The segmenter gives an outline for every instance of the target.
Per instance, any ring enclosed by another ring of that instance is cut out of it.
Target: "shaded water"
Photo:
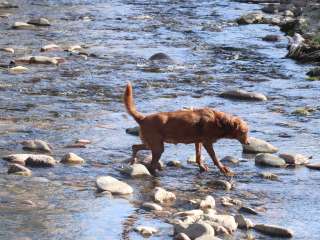
[[[181,199],[195,198],[209,193],[217,198],[227,193],[211,190],[204,184],[208,179],[222,178],[206,157],[211,169],[210,173],[199,176],[197,168],[186,164],[186,159],[194,153],[193,146],[168,145],[162,158],[164,162],[175,159],[181,160],[187,166],[179,170],[168,168],[157,178],[148,180],[125,180],[135,188],[135,194],[127,199],[111,198],[95,194],[94,181],[96,176],[109,174],[124,179],[117,170],[131,155],[131,144],[138,142],[137,138],[125,134],[125,128],[137,125],[125,112],[121,99],[125,83],[130,80],[133,84],[138,108],[141,112],[169,111],[188,106],[209,106],[241,116],[250,123],[251,135],[269,141],[284,151],[292,151],[312,156],[317,161],[320,152],[319,133],[319,83],[306,81],[305,74],[308,67],[284,58],[286,42],[285,37],[279,44],[264,42],[260,39],[267,34],[281,34],[276,26],[260,25],[236,26],[232,21],[242,14],[259,8],[259,6],[225,1],[88,1],[42,1],[20,0],[19,9],[2,11],[13,13],[8,19],[0,19],[1,47],[13,47],[16,51],[15,56],[38,54],[41,46],[51,43],[62,45],[83,44],[98,57],[84,58],[64,52],[50,52],[43,55],[66,57],[67,62],[58,67],[32,65],[27,73],[16,75],[10,74],[4,70],[0,73],[0,135],[0,156],[23,151],[17,143],[23,140],[36,138],[45,140],[53,144],[57,160],[68,150],[62,147],[79,138],[90,139],[93,143],[86,149],[71,149],[88,161],[84,166],[74,167],[59,165],[52,169],[34,169],[32,178],[22,178],[6,175],[6,162],[0,162],[0,239],[13,239],[23,237],[38,239],[141,239],[137,234],[125,231],[128,227],[142,223],[160,228],[160,232],[152,239],[171,239],[172,229],[162,218],[156,218],[138,209],[139,202],[149,199],[150,189],[159,185],[176,192]],[[280,175],[280,182],[271,182],[257,178],[258,173],[267,169],[254,166],[251,156],[241,156],[241,147],[237,142],[224,140],[216,144],[216,150],[219,156],[231,155],[247,161],[232,167],[236,174],[236,190],[226,195],[238,197],[249,204],[262,206],[267,209],[263,214],[251,217],[254,222],[278,224],[292,228],[295,233],[295,239],[317,239],[320,234],[319,225],[319,173],[305,168],[287,169],[268,169]],[[261,103],[221,99],[217,96],[221,91],[235,87],[265,93],[270,100]],[[30,17],[47,16],[52,22],[53,26],[30,30],[9,30],[14,21],[27,21]],[[154,70],[146,59],[156,52],[165,52],[177,63]],[[298,117],[291,114],[296,108],[306,106],[318,108],[311,116]],[[1,51],[1,64],[7,64],[13,57]],[[37,206],[32,206],[24,200],[32,200]],[[87,15],[92,21],[83,20]],[[221,207],[220,211],[231,212]]]

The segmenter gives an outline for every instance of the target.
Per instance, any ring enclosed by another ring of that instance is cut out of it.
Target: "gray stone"
[[[181,162],[177,160],[172,160],[168,162],[167,165],[167,166],[172,167],[180,168],[181,166]]]
[[[140,130],[139,126],[135,126],[137,127],[128,128],[126,129],[126,133],[131,135],[138,136],[139,136],[139,132]]]
[[[177,234],[174,238],[174,240],[192,240],[184,233],[181,233]]]
[[[23,176],[31,176],[32,174],[31,170],[21,165],[14,163],[16,164],[10,164],[8,168],[8,174],[13,174]]]
[[[204,217],[203,219],[210,222],[216,223],[225,228],[229,233],[233,233],[237,228],[237,224],[234,217],[230,215],[204,215]]]
[[[247,153],[274,153],[278,151],[278,148],[275,147],[269,143],[263,140],[251,137],[249,139],[249,144],[247,145],[242,145],[243,147],[243,151]]]
[[[163,210],[162,206],[159,205],[155,203],[150,202],[146,202],[142,204],[142,208],[146,210],[152,210],[150,211],[154,210],[157,211],[161,211]]]
[[[184,232],[190,239],[196,239],[203,236],[207,236],[208,235],[213,237],[215,233],[214,234],[214,230],[209,224],[202,221],[198,221],[198,222],[192,224],[187,227]]]
[[[51,25],[48,19],[41,17],[40,18],[32,19],[28,21],[28,24],[30,24],[38,26],[49,26]]]
[[[242,229],[249,229],[253,227],[254,225],[251,220],[244,217],[243,215],[239,214],[240,215],[235,215],[235,220],[238,225],[239,228]]]
[[[249,13],[249,14],[242,16],[238,19],[237,18],[237,23],[241,25],[248,24],[252,24],[259,23],[261,22],[263,18],[263,14],[261,13]]]
[[[310,164],[308,164],[305,166],[311,169],[318,170],[320,170],[320,163],[314,163]]]
[[[268,98],[264,95],[260,93],[254,92],[250,92],[243,90],[239,89],[235,89],[233,90],[229,90],[224,92],[220,94],[220,97],[228,98],[233,99],[245,100],[256,101],[266,101],[267,99]]]
[[[278,174],[277,176],[276,174],[269,172],[263,172],[258,175],[265,179],[274,180],[274,181],[279,180]]]
[[[227,191],[231,190],[232,186],[233,185],[229,182],[225,180],[211,180],[213,181],[209,181],[208,184],[213,187],[217,189],[225,190]]]
[[[162,204],[166,202],[170,202],[175,200],[176,198],[175,194],[171,192],[167,191],[164,189],[160,187],[156,187],[154,191],[153,198],[154,196],[154,201],[158,203]]]
[[[271,154],[267,153],[261,153],[257,155],[256,155],[255,159],[255,163],[256,165],[260,165],[276,167],[281,167],[286,166],[286,163],[283,159]]]
[[[29,23],[19,22],[15,22],[12,26],[13,29],[20,30],[31,30],[35,28],[34,25],[28,24]]]
[[[173,61],[167,54],[163,53],[155,53],[157,54],[153,54],[149,59],[151,61],[158,61],[173,62]]]
[[[151,176],[151,175],[147,168],[142,164],[134,164],[127,166],[123,169],[120,171],[132,177],[136,177]]]
[[[293,231],[289,229],[284,228],[279,226],[274,225],[260,224],[256,224],[253,228],[258,231],[264,234],[276,237],[282,237],[289,238],[293,237]]]
[[[101,176],[96,179],[96,185],[99,191],[107,191],[113,194],[118,195],[125,195],[133,193],[133,188],[126,183],[118,180],[110,176]]]
[[[225,156],[225,157],[221,159],[221,162],[227,162],[235,164],[239,163],[239,159],[236,158],[232,156]]]
[[[286,163],[292,165],[304,165],[308,163],[309,163],[309,158],[301,154],[289,153],[281,153],[283,154],[279,154],[279,157],[285,160]]]
[[[137,226],[139,227],[135,227],[134,230],[134,231],[138,232],[142,235],[146,237],[149,237],[158,232],[158,230],[156,228],[144,226]]]
[[[245,206],[241,206],[239,209],[239,212],[250,213],[248,214],[258,215],[259,213],[254,209],[250,207]]]
[[[69,153],[65,155],[61,160],[62,163],[71,164],[81,164],[85,163],[85,160],[77,155],[73,153]]]
[[[23,145],[24,150],[34,151],[38,151],[43,152],[52,153],[52,149],[50,145],[44,141],[40,140],[27,140],[20,143]]]
[[[53,157],[46,155],[38,155],[35,154],[31,155],[26,159],[25,164],[26,166],[35,167],[54,167],[57,163],[57,162]]]

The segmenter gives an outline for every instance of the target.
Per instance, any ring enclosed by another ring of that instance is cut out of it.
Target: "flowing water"
[[[130,157],[132,144],[137,143],[139,138],[125,134],[125,129],[137,125],[125,112],[121,98],[127,80],[133,83],[136,102],[139,110],[145,113],[174,110],[184,107],[210,106],[242,117],[249,123],[252,136],[264,139],[279,147],[281,152],[298,152],[319,160],[320,148],[319,138],[320,130],[319,82],[306,81],[305,73],[309,67],[285,58],[287,41],[284,36],[279,43],[264,42],[260,39],[268,34],[281,34],[278,27],[263,25],[236,26],[233,20],[246,12],[258,9],[262,6],[226,1],[186,1],[66,0],[16,0],[20,8],[0,11],[13,13],[10,17],[0,19],[0,46],[16,48],[15,57],[2,51],[0,64],[8,64],[12,58],[30,54],[39,55],[39,48],[50,43],[61,45],[83,44],[96,56],[83,57],[63,51],[43,53],[44,55],[65,57],[67,61],[59,66],[29,65],[29,71],[22,74],[11,74],[2,68],[0,75],[0,155],[23,152],[18,142],[28,139],[42,139],[54,145],[54,156],[58,159],[69,150],[63,147],[79,138],[90,139],[93,143],[86,148],[71,150],[87,160],[86,164],[80,167],[60,165],[51,169],[33,169],[33,176],[29,178],[7,175],[5,161],[0,161],[0,239],[16,239],[23,237],[38,239],[141,239],[140,235],[127,230],[140,224],[155,226],[161,231],[150,239],[172,239],[172,227],[161,218],[139,210],[139,203],[150,198],[149,193],[154,186],[162,186],[175,192],[180,199],[197,198],[209,193],[217,199],[226,195],[239,198],[250,205],[263,207],[266,211],[256,216],[248,216],[256,223],[278,224],[293,229],[295,233],[294,239],[318,239],[320,235],[319,173],[305,168],[271,169],[254,166],[253,156],[242,155],[240,143],[233,141],[224,140],[214,145],[219,156],[231,155],[244,160],[238,165],[230,166],[236,173],[236,189],[227,193],[208,188],[204,183],[211,179],[223,179],[205,154],[206,160],[212,170],[199,176],[197,167],[186,164],[187,158],[195,153],[192,145],[167,145],[162,160],[166,162],[175,159],[179,160],[186,166],[182,169],[166,168],[157,178],[138,180],[127,179],[116,170]],[[134,195],[127,198],[112,198],[96,194],[94,182],[97,175],[111,175],[126,181],[135,189]],[[230,87],[265,93],[269,100],[265,102],[235,101],[219,98],[218,94]],[[37,28],[33,30],[11,30],[10,26],[16,21],[23,21],[43,15],[52,21],[52,26]],[[146,59],[157,51],[167,54],[176,62],[155,67]],[[257,175],[266,170],[278,173],[280,181],[261,180]],[[290,114],[296,109],[305,106],[313,107],[317,110],[308,116],[298,116]],[[238,239],[246,233],[238,231],[237,235],[226,239]],[[218,205],[219,212],[233,211]],[[186,206],[186,202],[178,201],[177,206]],[[254,233],[259,240],[267,238]]]

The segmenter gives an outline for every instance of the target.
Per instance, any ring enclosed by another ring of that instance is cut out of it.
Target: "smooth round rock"
[[[200,201],[200,208],[203,209],[207,209],[211,208],[211,209],[215,208],[215,199],[211,196],[206,196],[205,199]]]
[[[41,17],[40,18],[32,19],[28,21],[28,24],[30,24],[38,26],[49,26],[51,25],[48,19]]]
[[[151,61],[171,61],[169,62],[173,61],[167,54],[163,53],[155,53],[157,54],[153,54],[149,59]]]
[[[221,97],[233,99],[245,100],[254,101],[266,101],[267,99],[268,98],[264,95],[260,93],[254,92],[249,92],[244,90],[238,89],[234,89],[236,90],[229,90],[224,92],[219,95]]]
[[[172,160],[168,162],[167,165],[167,166],[172,167],[180,168],[182,164],[181,163],[179,160]]]
[[[73,153],[69,153],[65,155],[61,160],[62,163],[71,164],[81,164],[85,163],[85,160],[77,155]]]
[[[286,166],[286,162],[283,159],[271,154],[267,153],[261,153],[257,155],[256,154],[255,160],[255,164],[258,165],[268,166],[275,167],[282,167]]]
[[[132,177],[136,177],[151,176],[151,175],[147,168],[142,164],[134,164],[127,166],[123,169],[120,171]]]
[[[21,66],[17,66],[9,68],[9,72],[12,73],[16,74],[18,73],[22,73],[28,71],[29,69],[25,67]]]
[[[271,42],[275,42],[280,40],[280,36],[278,35],[267,35],[261,39],[264,41]]]
[[[26,159],[25,164],[26,166],[35,167],[54,167],[57,163],[57,162],[53,157],[46,155],[37,155],[35,154],[30,156]]]
[[[244,217],[243,215],[239,214],[238,215],[234,215],[236,216],[234,217],[236,222],[237,223],[239,228],[242,229],[249,229],[253,227],[254,225],[250,219]]]
[[[234,164],[236,164],[240,162],[239,159],[236,158],[232,156],[226,156],[219,161],[224,162],[228,162]]]
[[[285,160],[286,163],[292,165],[304,165],[308,163],[309,163],[309,158],[301,154],[289,153],[283,153],[279,154],[279,157]]]
[[[278,148],[275,147],[269,143],[263,140],[252,137],[250,137],[249,140],[249,144],[245,145],[241,145],[243,146],[243,151],[246,153],[274,153],[278,151]]]
[[[146,202],[142,204],[142,208],[148,210],[162,211],[163,210],[162,206],[159,205],[155,203],[150,202]]]
[[[126,183],[122,181],[120,181],[110,176],[101,176],[96,179],[96,185],[99,191],[107,191],[113,194],[118,195],[125,195],[133,193],[133,188]]]
[[[41,47],[40,51],[43,52],[52,51],[61,50],[60,46],[59,46],[55,44],[47,44],[49,45],[44,45],[46,46]]]
[[[49,144],[44,141],[40,140],[27,140],[20,143],[23,145],[24,150],[34,151],[38,151],[43,152],[52,153],[52,149]]]
[[[258,231],[262,233],[270,236],[279,237],[284,237],[289,238],[293,237],[294,234],[292,230],[281,227],[280,226],[263,224],[256,224],[253,228]]]
[[[29,24],[24,22],[15,22],[12,26],[13,29],[20,30],[31,30],[35,28],[34,25]]]
[[[315,163],[311,164],[307,164],[306,167],[311,168],[309,169],[320,170],[320,163]]]
[[[126,129],[126,133],[131,135],[138,136],[139,136],[139,132],[140,130],[139,126],[135,127],[129,128]]]
[[[211,180],[213,181],[209,181],[208,184],[213,187],[217,189],[229,191],[230,189],[231,191],[232,185],[230,182],[224,180]]]
[[[3,159],[11,163],[16,163],[21,165],[25,165],[25,161],[31,156],[34,154],[10,154],[12,155],[8,155],[4,157],[3,158]]]
[[[153,198],[154,196],[154,201],[158,203],[162,204],[166,202],[170,202],[175,200],[176,198],[175,194],[172,192],[167,191],[164,189],[160,187],[156,187],[154,191]]]
[[[204,215],[204,220],[206,220],[211,225],[210,221],[211,223],[212,221],[212,225],[216,225],[217,224],[225,228],[230,233],[235,232],[237,228],[237,224],[234,217],[230,215]]]
[[[149,237],[158,232],[158,230],[156,228],[144,226],[137,226],[139,227],[135,227],[134,230],[134,231],[138,232],[142,235],[146,237]]]
[[[247,213],[255,215],[257,215],[260,213],[258,212],[254,209],[250,207],[245,206],[241,206],[239,209],[239,212]]]
[[[8,168],[8,174],[13,174],[23,176],[30,176],[32,175],[32,171],[24,166],[17,164],[10,164]]]
[[[269,172],[263,172],[259,174],[259,176],[265,179],[271,180],[275,180],[273,181],[279,180],[278,174],[277,176],[276,174]]]

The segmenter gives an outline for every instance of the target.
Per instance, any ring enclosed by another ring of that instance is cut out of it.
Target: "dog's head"
[[[249,138],[248,136],[249,128],[246,122],[239,118],[237,118],[235,122],[236,127],[234,132],[234,136],[241,144],[248,145],[249,143]]]

